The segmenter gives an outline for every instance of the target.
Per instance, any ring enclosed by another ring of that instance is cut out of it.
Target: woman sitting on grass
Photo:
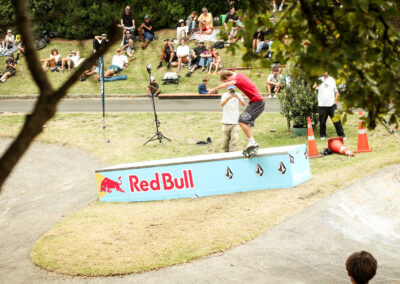
[[[58,65],[56,64],[61,64],[61,55],[59,54],[57,49],[52,49],[49,59],[43,59],[39,61],[44,62],[42,67],[45,72],[48,68],[54,68]]]
[[[0,83],[4,83],[7,79],[8,77],[15,76],[17,68],[17,63],[12,54],[6,61],[5,69],[5,73],[2,75],[0,75]]]
[[[206,50],[199,56],[201,57],[200,59],[199,66],[202,67],[202,72],[206,71],[209,67],[213,60],[214,55],[213,48],[211,45],[207,45]]]
[[[211,63],[209,67],[209,71],[208,73],[209,75],[212,71],[213,67],[215,67],[215,71],[214,74],[215,76],[217,72],[221,67],[222,69],[222,65],[221,56],[220,57],[219,52],[215,52],[214,55],[213,61]]]

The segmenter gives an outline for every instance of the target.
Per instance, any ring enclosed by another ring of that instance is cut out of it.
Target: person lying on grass
[[[117,74],[123,70],[125,70],[127,67],[129,65],[127,56],[123,55],[122,52],[121,48],[117,48],[116,50],[116,54],[113,56],[111,65],[104,74],[104,77],[107,78],[111,77],[115,74]],[[99,74],[97,77],[98,80],[100,80]]]

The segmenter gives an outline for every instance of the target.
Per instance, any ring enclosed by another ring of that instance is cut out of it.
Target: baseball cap
[[[227,87],[228,90],[236,88],[235,87],[235,85],[231,85]]]
[[[184,23],[184,20],[182,19],[180,19],[178,23]]]
[[[204,44],[204,42],[205,41],[201,40],[198,42]]]
[[[153,76],[151,76],[150,79],[151,81],[155,81],[155,77]]]
[[[149,19],[149,17],[150,16],[146,15],[145,14],[144,19]]]
[[[203,7],[202,10],[203,12],[208,11],[206,7]]]
[[[107,34],[102,34],[101,36],[103,37],[107,37]]]

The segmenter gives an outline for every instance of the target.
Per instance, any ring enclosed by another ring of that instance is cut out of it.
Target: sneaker
[[[321,140],[325,140],[327,138],[325,136],[321,136],[320,139]]]
[[[84,81],[89,77],[85,75],[83,76],[82,76],[80,80],[82,82]]]
[[[270,94],[266,97],[268,98],[272,98],[272,95]]]
[[[282,11],[283,7],[282,3],[279,7],[279,11]]]
[[[157,67],[157,69],[161,68],[162,67],[162,63],[161,61]]]
[[[272,98],[275,99],[278,97],[275,95],[273,95]]]
[[[246,149],[250,147],[254,147],[252,146],[257,147],[259,146],[257,142],[253,143],[249,142]]]
[[[169,63],[168,62],[167,69],[170,69],[171,65],[171,63]]]
[[[192,75],[192,72],[188,72],[188,73],[184,76],[189,77]]]
[[[343,140],[346,140],[348,138],[346,136],[342,136]]]
[[[277,8],[275,4],[273,7],[273,11],[271,12],[276,12],[277,10]]]
[[[51,68],[51,72],[55,72],[56,71],[56,67],[52,67],[54,68]]]

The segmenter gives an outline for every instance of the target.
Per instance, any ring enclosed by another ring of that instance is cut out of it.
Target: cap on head
[[[149,17],[150,16],[146,15],[144,17],[145,21],[147,19],[149,19]]]
[[[202,12],[207,12],[208,11],[206,7],[203,7],[202,10]]]
[[[227,87],[228,90],[236,88],[235,87],[235,85],[231,85]]]
[[[12,31],[13,30],[9,29],[8,28],[7,33],[12,33]]]
[[[181,23],[185,23],[183,19],[180,19],[178,23],[180,24]]]
[[[199,41],[200,44],[204,44],[204,41],[202,40]]]
[[[71,51],[71,54],[77,54],[77,52],[75,51]]]
[[[150,79],[151,81],[155,81],[155,77],[153,76],[151,76]]]
[[[106,38],[107,36],[107,34],[102,34],[101,36]]]

